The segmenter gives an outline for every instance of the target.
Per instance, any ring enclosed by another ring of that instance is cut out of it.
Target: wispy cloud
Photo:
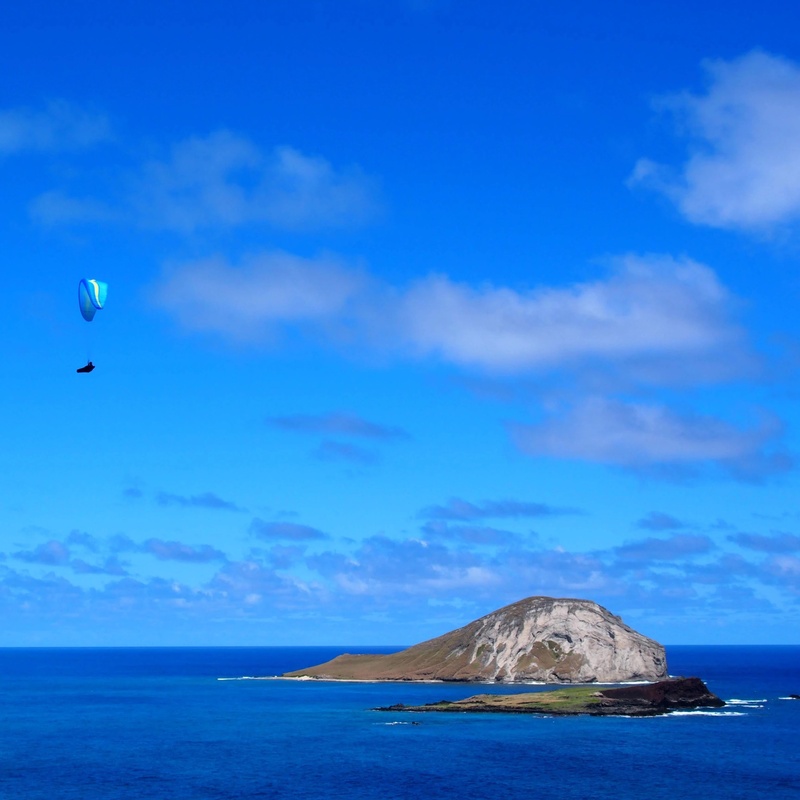
[[[422,526],[421,531],[426,538],[456,540],[470,545],[500,547],[518,546],[537,537],[533,534],[525,537],[515,532],[496,528],[488,525],[466,524],[458,524],[454,525],[444,519],[431,519]]]
[[[269,548],[266,554],[267,562],[275,569],[287,570],[298,564],[304,555],[306,550],[306,545],[292,545],[276,544]]]
[[[269,541],[287,540],[292,541],[302,541],[321,540],[329,538],[327,534],[313,527],[296,523],[276,521],[270,522],[255,517],[250,526],[250,533],[262,539]]]
[[[614,549],[615,555],[620,559],[626,561],[649,562],[674,561],[696,556],[708,554],[714,547],[714,542],[708,537],[703,535],[677,534],[666,538],[650,538],[624,544]]]
[[[68,564],[70,559],[70,552],[68,547],[63,543],[55,540],[51,540],[40,544],[31,550],[25,550],[14,553],[14,557],[20,560],[35,564],[50,565],[52,566]]]
[[[738,533],[727,536],[728,540],[746,549],[768,553],[780,554],[785,553],[800,552],[800,535],[784,532],[769,534]]]
[[[228,227],[256,223],[265,223],[278,228],[293,229],[321,228],[359,225],[373,217],[378,208],[375,182],[356,167],[338,171],[324,158],[306,155],[294,148],[283,145],[266,154],[250,140],[224,129],[203,137],[193,137],[176,145],[167,161],[147,163],[133,198],[138,218],[150,226],[187,232],[206,227]]]
[[[305,433],[345,436],[370,439],[387,440],[408,438],[409,434],[403,428],[373,422],[357,415],[343,412],[335,412],[327,414],[315,415],[297,414],[269,418],[267,422],[271,425],[284,430]]]
[[[225,500],[214,493],[209,491],[197,495],[185,496],[161,491],[156,494],[156,501],[163,506],[176,506],[202,508],[240,512],[245,510],[231,501]]]
[[[324,440],[313,450],[313,457],[325,461],[342,461],[366,465],[376,463],[379,458],[377,453],[373,451],[349,442],[341,442],[330,440]]]
[[[52,225],[78,223],[87,221],[100,222],[114,222],[123,221],[124,217],[119,210],[112,207],[103,201],[90,198],[79,198],[73,197],[59,190],[49,190],[35,197],[29,204],[29,212],[32,218],[41,224]]]
[[[509,499],[504,500],[486,501],[478,505],[459,498],[452,498],[444,505],[433,505],[420,510],[418,517],[425,519],[431,519],[461,521],[471,521],[495,518],[534,518],[579,513],[575,510],[555,507],[544,503],[521,501]]]
[[[594,461],[634,469],[658,464],[680,468],[711,461],[739,478],[754,480],[792,468],[792,458],[773,449],[782,427],[776,420],[766,420],[749,429],[738,428],[716,417],[679,413],[664,405],[626,402],[595,397],[581,401],[562,414],[553,416],[536,425],[515,424],[511,426],[512,437],[521,450],[532,455]]]
[[[786,587],[796,596],[800,596],[800,562],[800,557],[788,555],[777,555],[767,561],[767,568],[770,574],[776,578],[778,585],[784,586],[787,582],[790,584]]]
[[[128,552],[135,552],[139,549],[140,545],[131,538],[128,534],[119,533],[108,537],[105,544],[112,554],[116,554]]]
[[[218,130],[206,136],[193,136],[175,144],[165,158],[146,161],[133,170],[133,178],[127,167],[109,168],[110,178],[105,193],[94,196],[76,196],[66,189],[53,189],[39,196],[32,204],[32,215],[45,224],[85,222],[124,222],[155,230],[164,230],[186,235],[201,231],[221,231],[252,225],[300,231],[359,226],[375,217],[381,207],[377,182],[357,167],[337,168],[320,156],[307,155],[287,145],[265,150],[247,138],[227,130]],[[57,125],[38,118],[20,118],[14,126],[14,117],[6,121],[6,150],[23,140],[24,129],[39,130],[42,147],[55,137]],[[99,122],[92,128],[88,117],[79,117],[74,113],[54,116],[67,131],[67,141],[93,143],[100,131]],[[3,120],[0,116],[0,154],[3,150]]]
[[[30,550],[19,551],[13,554],[14,558],[32,565],[57,568],[68,568],[77,574],[111,575],[118,576],[127,574],[126,566],[114,555],[107,556],[101,563],[91,563],[82,558],[73,558],[71,546],[82,547],[95,554],[103,545],[94,537],[74,531],[69,534],[66,541],[50,540],[40,544]]]
[[[103,560],[102,564],[92,564],[82,559],[74,559],[70,562],[70,566],[76,574],[104,575],[120,577],[129,575],[128,566],[113,555]]]
[[[334,412],[315,415],[303,414],[285,415],[267,419],[267,424],[278,429],[301,434],[332,436],[368,441],[375,443],[409,439],[409,433],[398,426],[393,426],[374,422],[354,414],[343,412]],[[312,452],[314,458],[325,461],[342,461],[365,465],[377,463],[380,455],[373,449],[369,449],[353,442],[327,438],[323,438]]]
[[[449,548],[440,543],[430,543],[417,539],[396,540],[385,536],[374,536],[365,540],[351,557],[334,550],[308,557],[307,563],[324,577],[330,580],[346,594],[358,595],[396,593],[402,586],[402,591],[416,594],[434,591],[465,589],[497,583],[497,579],[492,570],[481,564],[481,559],[473,553]]]
[[[690,156],[677,173],[648,159],[640,159],[629,182],[651,187],[667,195],[690,221],[717,227],[761,230],[800,219],[800,65],[783,57],[756,50],[732,60],[710,60],[703,63],[708,87],[703,94],[683,93],[662,98],[657,105],[675,114],[691,145]]]
[[[87,110],[63,100],[52,100],[39,109],[28,107],[0,110],[0,156],[27,152],[59,152],[83,149],[111,139],[111,125],[104,115]]]
[[[649,530],[658,531],[671,530],[686,527],[685,523],[674,517],[666,513],[653,511],[636,522],[637,527]]]
[[[95,536],[83,531],[74,530],[69,533],[65,542],[67,546],[73,546],[82,547],[92,552],[97,552],[100,547],[100,542]]]
[[[213,561],[227,561],[225,554],[209,545],[194,546],[176,541],[168,541],[156,538],[150,538],[141,545],[141,551],[152,555],[161,560],[166,560],[196,563],[205,563]]]
[[[245,615],[249,612],[263,613],[264,609],[272,609],[313,605],[318,600],[319,592],[307,584],[279,574],[270,566],[257,559],[247,559],[239,561],[233,561],[223,566],[202,589],[203,595],[207,598],[206,602],[213,608],[220,610],[227,614]]]
[[[344,265],[334,257],[302,258],[278,250],[246,258],[240,266],[233,266],[220,257],[171,267],[154,288],[153,302],[188,330],[213,333],[236,343],[271,341],[285,326],[297,326],[314,331],[336,326],[347,312],[349,304],[361,289],[364,279],[359,271]]]

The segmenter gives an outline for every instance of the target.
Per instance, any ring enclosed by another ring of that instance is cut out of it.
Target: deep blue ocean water
[[[672,675],[698,675],[730,705],[723,709],[653,718],[564,718],[506,715],[408,715],[370,711],[371,707],[399,702],[415,704],[467,697],[475,688],[456,684],[383,684],[248,680],[317,664],[343,652],[390,652],[396,648],[245,648],[0,649],[0,799],[5,800],[138,799],[201,800],[263,798],[459,798],[590,800],[596,799],[800,800],[800,701],[780,699],[800,691],[800,647],[710,647],[667,647],[669,670]],[[490,691],[529,691],[532,687],[505,687]]]

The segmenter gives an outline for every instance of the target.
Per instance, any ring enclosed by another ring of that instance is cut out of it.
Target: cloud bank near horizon
[[[800,538],[782,531],[719,533],[714,525],[628,539],[623,544],[595,550],[565,549],[513,531],[499,531],[461,519],[431,520],[422,524],[417,537],[396,538],[377,533],[359,542],[338,540],[307,525],[254,519],[240,540],[255,536],[271,546],[265,551],[236,551],[234,540],[224,552],[207,544],[150,538],[139,542],[124,536],[102,538],[75,531],[62,539],[46,538],[29,549],[9,553],[0,563],[0,606],[9,619],[31,609],[75,627],[76,614],[87,624],[112,612],[137,621],[216,617],[230,622],[279,614],[298,614],[321,621],[345,614],[361,620],[380,612],[388,623],[414,609],[449,608],[450,618],[466,620],[532,594],[589,598],[621,614],[675,614],[676,605],[693,619],[713,619],[716,615],[741,612],[744,608],[769,620],[799,614]],[[493,503],[452,502],[436,508],[475,511],[470,521],[495,513],[508,518],[531,515],[530,503],[508,499],[495,508]],[[160,568],[141,573],[135,561],[119,561],[120,553],[153,558]],[[455,525],[451,532],[431,529]],[[178,578],[172,565],[184,570]],[[661,519],[655,512],[648,519]]]

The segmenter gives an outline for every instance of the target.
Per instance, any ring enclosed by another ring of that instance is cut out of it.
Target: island
[[[604,689],[599,691],[594,686],[568,687],[555,690],[514,694],[481,694],[456,701],[444,701],[418,706],[399,704],[373,709],[377,711],[398,712],[501,713],[534,714],[556,716],[588,715],[593,716],[628,716],[637,717],[663,715],[677,710],[724,707],[724,701],[709,691],[703,681],[696,677],[669,679],[648,684]]]
[[[533,596],[501,608],[458,629],[393,654],[383,655],[343,654],[323,664],[285,673],[282,677],[327,680],[376,681],[450,681],[508,683],[531,682],[570,684],[663,680],[667,677],[666,654],[662,645],[634,630],[605,608],[589,600]]]

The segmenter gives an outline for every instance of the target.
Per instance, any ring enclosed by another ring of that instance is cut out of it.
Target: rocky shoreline
[[[481,694],[457,701],[441,701],[420,706],[408,706],[401,703],[372,709],[376,711],[466,713],[509,713],[566,716],[586,715],[595,716],[656,716],[683,709],[718,708],[725,706],[724,701],[710,691],[702,680],[696,677],[681,677],[645,684],[598,690],[596,686],[568,687],[552,691],[511,694]]]

